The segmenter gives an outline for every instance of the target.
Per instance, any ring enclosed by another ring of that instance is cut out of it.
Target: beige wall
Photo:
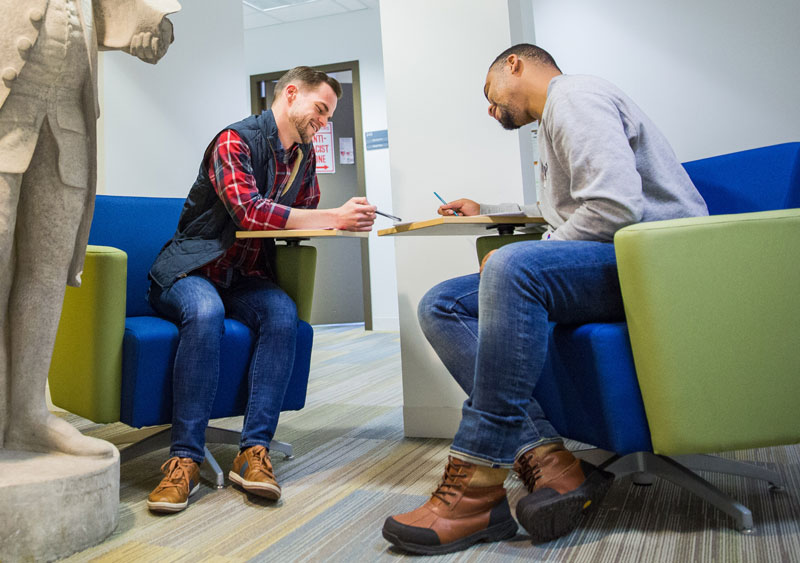
[[[491,202],[522,201],[521,163],[518,136],[504,130],[488,116],[483,90],[486,70],[496,55],[511,44],[507,0],[465,2],[461,0],[381,0],[380,6],[391,166],[393,212],[406,220],[433,218],[438,204],[433,193],[434,189],[447,199],[462,197]],[[428,289],[444,279],[478,271],[473,237],[398,238],[395,243],[403,373],[405,433],[409,436],[452,437],[458,424],[464,396],[439,361],[420,331],[416,314],[417,303]]]
[[[634,99],[665,133],[680,160],[685,161],[767,145],[800,140],[800,66],[797,61],[800,50],[800,5],[797,0],[773,0],[765,3],[746,0],[674,0],[670,2],[642,2],[638,0],[574,0],[567,2],[532,0],[537,42],[554,56],[564,72],[599,75],[613,82]]]

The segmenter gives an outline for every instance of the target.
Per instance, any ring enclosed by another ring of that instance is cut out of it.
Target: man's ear
[[[294,84],[289,84],[286,88],[284,92],[285,97],[288,104],[291,105],[297,97],[298,89]]]
[[[507,61],[509,65],[511,74],[517,76],[521,74],[523,69],[523,63],[521,58],[514,54],[508,55]]]

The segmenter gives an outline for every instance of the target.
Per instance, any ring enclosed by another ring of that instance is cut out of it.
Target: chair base
[[[654,476],[668,480],[710,503],[730,516],[735,520],[737,529],[742,533],[749,534],[754,531],[752,514],[749,509],[721,491],[704,479],[697,475],[694,471],[708,471],[742,476],[766,481],[770,483],[770,490],[774,492],[783,490],[783,481],[779,473],[745,462],[736,461],[709,455],[695,455],[677,456],[673,458],[648,452],[637,452],[622,456],[597,448],[575,452],[576,457],[600,466],[618,476],[633,474],[633,481],[637,484],[651,484]]]
[[[135,458],[171,445],[170,424],[133,430],[114,437],[109,440],[116,445],[131,444],[120,450],[120,464]],[[231,430],[209,426],[206,430],[206,442],[238,445],[241,437],[241,431]],[[205,462],[211,468],[214,477],[212,481],[218,489],[224,487],[224,473],[206,446],[205,451]],[[287,460],[293,459],[293,448],[291,444],[272,439],[269,448],[270,452],[281,452]]]

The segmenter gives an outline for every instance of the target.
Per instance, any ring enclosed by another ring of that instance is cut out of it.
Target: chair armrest
[[[276,276],[278,284],[295,302],[300,320],[310,323],[315,279],[317,249],[312,246],[305,246],[297,244],[285,245],[278,244],[276,248]]]
[[[635,365],[649,423],[654,451],[668,455],[728,450],[800,442],[800,409],[796,408],[800,390],[800,232],[800,209],[685,219],[639,224],[620,230],[615,237],[618,268]]]
[[[67,287],[49,374],[49,382],[52,401],[55,405],[98,423],[119,422],[120,402],[122,345],[125,323],[127,267],[127,253],[112,247],[88,245],[81,288]]]

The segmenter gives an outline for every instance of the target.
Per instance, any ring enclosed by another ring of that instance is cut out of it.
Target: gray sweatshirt
[[[707,207],[664,136],[635,103],[614,85],[597,77],[581,75],[559,75],[551,80],[538,134],[541,181],[537,205],[520,206],[516,204],[481,205],[481,214],[516,211],[543,216],[549,227],[543,238],[555,240],[583,240],[612,241],[614,233],[621,228],[634,223],[685,217],[708,215]]]

